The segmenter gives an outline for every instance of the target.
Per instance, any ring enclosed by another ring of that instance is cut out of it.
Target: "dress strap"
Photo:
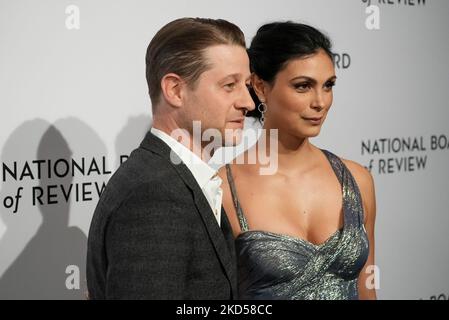
[[[242,232],[248,231],[249,229],[247,221],[242,209],[240,203],[238,199],[237,193],[235,185],[230,166],[229,164],[226,164],[226,169],[227,177],[229,184],[233,201],[234,207],[236,211],[240,227]]]
[[[345,224],[363,227],[364,221],[364,213],[361,195],[359,188],[353,176],[350,171],[339,157],[332,153],[326,150],[322,150],[327,157],[341,185],[343,200],[344,218]]]

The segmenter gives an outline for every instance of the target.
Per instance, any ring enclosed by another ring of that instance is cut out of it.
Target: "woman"
[[[291,22],[279,22],[265,25],[259,29],[248,50],[252,69],[252,87],[259,113],[252,111],[249,115],[262,117],[268,146],[265,151],[260,139],[253,148],[243,154],[243,159],[248,159],[249,153],[263,151],[269,154],[274,142],[278,145],[278,168],[274,175],[260,175],[261,162],[258,157],[256,163],[231,164],[219,169],[223,181],[223,205],[231,223],[235,237],[239,269],[239,296],[243,299],[376,299],[376,293],[373,287],[374,245],[375,198],[373,179],[369,172],[362,166],[352,161],[341,159],[330,152],[317,148],[308,139],[318,135],[332,103],[333,97],[332,89],[336,80],[330,41],[326,36],[312,27]],[[278,129],[277,141],[270,141],[269,129]]]

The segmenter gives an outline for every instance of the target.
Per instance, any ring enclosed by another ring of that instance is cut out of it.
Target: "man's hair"
[[[146,77],[150,96],[153,108],[159,103],[161,92],[161,81],[164,76],[169,73],[174,73],[181,77],[193,89],[196,81],[202,73],[210,68],[210,66],[204,55],[204,51],[211,46],[225,44],[243,46],[241,47],[246,48],[244,35],[240,28],[226,20],[218,19],[192,18],[183,18],[172,21],[159,30],[150,43],[147,49],[146,58]]]

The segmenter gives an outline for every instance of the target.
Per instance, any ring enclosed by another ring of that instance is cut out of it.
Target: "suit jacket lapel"
[[[165,143],[150,132],[149,131],[141,145],[141,147],[159,154],[167,159],[188,187],[192,190],[194,197],[194,201],[203,222],[220,261],[230,282],[234,299],[236,296],[237,292],[236,283],[236,263],[232,232],[225,213],[223,209],[221,218],[223,232],[219,227],[213,213],[207,200],[189,169],[182,163],[175,165],[170,159],[171,149]]]
[[[237,260],[235,246],[235,239],[232,230],[231,226],[227,217],[227,215],[223,207],[221,209],[221,228],[227,243],[233,264],[231,267],[233,271],[230,276],[231,276],[231,283],[233,283],[232,289],[233,291],[233,297],[238,298],[237,283]]]
[[[233,259],[235,260],[236,255],[235,250],[235,241],[231,226],[227,217],[227,215],[222,205],[221,210],[221,228],[225,237],[225,239],[227,243]]]

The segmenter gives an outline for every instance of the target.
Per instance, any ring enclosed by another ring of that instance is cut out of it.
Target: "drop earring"
[[[258,110],[261,114],[261,116],[260,120],[262,124],[263,127],[265,120],[265,114],[267,110],[267,106],[265,102],[262,101],[258,106]]]

